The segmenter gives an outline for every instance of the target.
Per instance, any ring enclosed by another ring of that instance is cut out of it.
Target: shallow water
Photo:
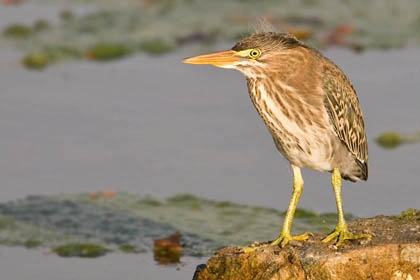
[[[2,272],[2,278],[12,280],[17,279],[58,279],[63,280],[86,279],[114,280],[117,279],[138,280],[167,279],[191,279],[197,265],[203,263],[204,259],[188,257],[184,257],[181,264],[165,266],[161,265],[155,265],[152,255],[148,254],[133,255],[125,254],[109,254],[103,257],[94,259],[68,258],[60,258],[52,254],[38,250],[2,246],[0,249],[0,268]]]
[[[253,108],[247,94],[244,78],[237,72],[203,66],[182,65],[179,60],[188,55],[200,53],[196,48],[157,58],[141,55],[106,64],[83,62],[57,65],[43,72],[31,72],[19,67],[0,67],[2,75],[0,113],[2,136],[0,174],[3,181],[2,201],[17,199],[29,194],[47,194],[85,192],[107,189],[166,197],[178,193],[192,193],[203,197],[285,209],[291,192],[291,173],[287,162],[276,151],[269,134]],[[417,130],[420,122],[418,83],[420,56],[420,50],[369,51],[360,55],[343,50],[333,49],[326,52],[349,75],[358,93],[366,117],[370,154],[370,181],[354,184],[345,181],[343,193],[345,210],[360,216],[370,216],[380,214],[395,214],[410,207],[418,207],[419,187],[418,161],[420,150],[418,145],[405,145],[394,150],[383,150],[374,143],[374,137],[386,130],[405,131]],[[319,212],[336,211],[328,174],[304,170],[305,186],[300,206]],[[10,51],[0,50],[1,65],[16,61],[17,55]]]

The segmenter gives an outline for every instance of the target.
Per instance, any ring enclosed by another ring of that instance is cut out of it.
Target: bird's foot
[[[342,245],[345,240],[353,240],[365,238],[369,238],[373,237],[369,234],[366,234],[352,235],[348,229],[347,226],[338,226],[334,231],[321,241],[325,243],[329,242],[334,239],[337,238],[337,240],[335,244],[337,247]]]
[[[289,234],[281,234],[277,239],[270,243],[256,245],[256,246],[242,248],[243,253],[248,253],[253,252],[261,248],[267,247],[270,246],[275,246],[279,245],[282,248],[286,246],[291,240],[298,241],[300,241],[305,240],[309,238],[309,235],[310,234],[306,233],[301,235],[296,236],[292,236]]]
[[[296,236],[292,236],[289,234],[281,234],[277,239],[273,241],[270,245],[280,245],[281,248],[285,247],[291,240],[298,241],[300,241],[305,240],[309,238],[309,234],[308,233],[304,233],[304,234]]]
[[[241,252],[246,253],[250,253],[258,250],[259,249],[264,248],[270,245],[271,244],[259,244],[257,245],[252,245],[249,247],[247,247],[241,248]]]

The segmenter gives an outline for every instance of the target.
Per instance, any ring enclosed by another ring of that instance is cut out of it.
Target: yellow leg
[[[297,236],[291,236],[290,232],[295,211],[300,197],[303,189],[303,184],[304,182],[300,170],[300,168],[293,165],[291,165],[294,177],[293,192],[285,218],[280,236],[274,241],[269,245],[279,245],[283,247],[291,240],[305,240],[309,237],[307,233]],[[259,248],[267,245],[252,247],[243,248],[243,251],[247,253],[254,251]]]
[[[296,208],[302,192],[303,188],[303,184],[304,182],[301,173],[300,168],[293,165],[291,165],[294,177],[293,188],[293,192],[285,218],[280,236],[276,240],[271,243],[271,245],[279,245],[283,247],[291,240],[304,240],[308,238],[308,234],[304,234],[297,236],[291,236],[290,232],[291,230],[292,223]]]
[[[370,238],[372,235],[368,234],[353,235],[349,232],[344,216],[342,201],[341,188],[341,176],[340,172],[338,168],[334,168],[332,175],[332,184],[334,189],[337,207],[338,215],[338,224],[336,228],[332,233],[322,240],[324,242],[329,242],[335,238],[337,238],[336,246],[339,246],[347,239],[351,240],[363,238]]]

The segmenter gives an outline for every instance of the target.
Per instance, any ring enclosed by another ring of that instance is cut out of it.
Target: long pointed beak
[[[183,63],[194,64],[208,64],[213,65],[219,67],[224,67],[232,65],[241,60],[241,56],[237,55],[237,52],[236,52],[232,50],[227,50],[225,51],[218,52],[187,58],[182,60]]]

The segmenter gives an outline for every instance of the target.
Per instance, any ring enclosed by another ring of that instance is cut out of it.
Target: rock
[[[307,241],[292,242],[282,249],[277,246],[266,246],[249,253],[243,253],[239,247],[224,248],[216,252],[205,265],[198,266],[193,280],[244,280],[248,279],[259,280],[280,280],[292,279],[296,280],[311,279],[317,280],[338,279],[365,279],[420,280],[420,211],[413,215],[404,215],[393,217],[379,216],[372,218],[358,220],[349,224],[349,230],[356,234],[367,233],[372,235],[372,239],[363,239],[352,241],[346,241],[339,249],[331,243],[327,244],[320,242],[324,236],[315,233]]]

